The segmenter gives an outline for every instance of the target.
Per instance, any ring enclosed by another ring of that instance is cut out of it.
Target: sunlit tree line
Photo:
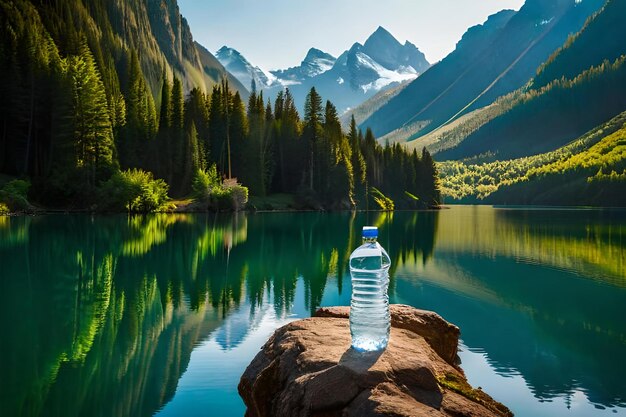
[[[299,115],[290,92],[280,92],[272,104],[253,88],[249,98],[244,98],[224,81],[206,92],[196,88],[186,93],[181,80],[162,69],[160,94],[154,97],[141,66],[142,52],[123,47],[117,57],[109,55],[88,28],[57,28],[56,20],[46,15],[43,20],[31,3],[23,1],[1,3],[0,84],[0,172],[15,177],[29,178],[33,185],[29,196],[46,205],[114,208],[106,199],[121,200],[120,206],[131,207],[133,199],[156,200],[151,206],[162,207],[167,197],[183,197],[191,194],[194,177],[215,165],[221,178],[235,178],[257,196],[278,193],[297,194],[298,205],[310,208],[366,208],[377,200],[368,198],[374,188],[401,207],[422,207],[437,204],[436,170],[428,153],[407,153],[400,147],[380,147],[370,132],[362,133],[352,124],[349,132],[343,133],[335,105],[325,102],[313,88],[307,98],[304,115]],[[140,178],[145,189],[159,189],[146,195],[137,195],[133,186]],[[165,194],[161,183],[155,184],[157,180],[165,181]],[[55,37],[50,37],[47,27],[54,31]]]

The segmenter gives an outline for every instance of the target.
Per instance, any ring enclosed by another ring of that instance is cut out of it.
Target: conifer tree
[[[322,104],[322,100],[314,87],[312,87],[306,98],[305,105],[304,126],[304,130],[303,134],[308,146],[308,160],[307,164],[308,180],[308,186],[310,190],[315,191],[314,187],[316,171],[315,162],[315,149],[321,137],[321,128],[323,115]]]
[[[152,142],[155,138],[157,129],[156,114],[153,98],[143,75],[137,54],[133,51],[130,56],[128,72],[128,85],[126,95],[127,100],[126,111],[126,123],[118,143],[122,157],[121,161],[123,168],[130,168],[134,167],[147,168],[148,160],[147,150],[153,146]]]
[[[230,143],[230,149],[232,170],[229,174],[236,177],[246,173],[243,171],[246,169],[245,162],[246,146],[248,131],[248,126],[244,104],[238,91],[232,97],[231,105],[228,114],[228,136]],[[226,95],[231,94],[227,90]]]
[[[248,116],[249,136],[245,148],[241,150],[244,157],[245,164],[245,168],[241,170],[241,181],[248,184],[252,193],[258,195],[264,195],[266,190],[265,185],[266,175],[265,168],[267,163],[265,151],[266,151],[265,141],[266,137],[265,126],[265,110],[262,92],[257,95],[254,90],[249,97],[248,108]]]
[[[170,87],[165,70],[164,69],[162,76],[161,101],[159,116],[159,132],[163,132],[171,126],[171,106]]]
[[[354,196],[356,204],[362,207],[366,204],[367,181],[367,165],[362,153],[363,143],[361,132],[357,130],[356,123],[354,117],[352,115],[348,137],[352,153],[351,154],[351,160],[354,177]]]
[[[171,185],[173,194],[179,194],[183,185],[184,157],[185,153],[184,134],[184,104],[182,87],[182,83],[178,77],[174,77],[171,96],[171,128],[168,137],[168,167],[167,182]]]
[[[186,128],[188,129],[190,124],[193,123],[197,131],[198,152],[201,166],[206,167],[209,154],[209,107],[207,103],[208,100],[205,94],[198,88],[195,88],[190,91],[189,96],[185,103],[184,115]]]
[[[224,102],[221,85],[215,85],[212,90],[210,100],[208,125],[210,142],[209,151],[211,162],[215,163],[220,171],[225,172],[225,159],[226,131],[227,127],[226,120],[226,114],[224,108]]]
[[[194,121],[191,121],[186,127],[185,131],[183,152],[182,165],[180,168],[181,177],[180,182],[180,195],[187,195],[191,190],[191,185],[192,179],[195,174],[200,168],[204,168],[200,156],[200,152],[198,142],[198,136]]]
[[[73,102],[73,120],[74,132],[73,136],[75,153],[75,166],[83,173],[82,177],[85,185],[91,188],[95,187],[99,182],[109,177],[117,167],[117,163],[113,160],[114,150],[113,132],[107,109],[105,89],[86,41],[82,41],[80,55],[68,57],[68,73],[71,83]]]
[[[421,162],[423,175],[421,179],[421,183],[424,184],[424,202],[429,206],[439,204],[441,197],[439,187],[438,172],[435,163],[425,146],[422,150]]]
[[[174,78],[171,95],[171,124],[172,128],[177,129],[182,129],[183,125],[184,117],[184,100],[181,80],[177,77]]]
[[[351,149],[347,139],[343,134],[337,112],[335,106],[328,100],[325,107],[324,124],[324,139],[325,149],[322,149],[323,155],[327,157],[320,160],[322,164],[326,164],[326,166],[322,166],[322,170],[326,204],[338,208],[353,208],[355,204],[354,201],[354,182],[351,158]]]

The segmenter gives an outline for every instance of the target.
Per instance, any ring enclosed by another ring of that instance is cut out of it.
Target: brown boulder
[[[253,417],[277,416],[347,416],[512,416],[511,412],[479,389],[475,390],[468,384],[461,369],[455,366],[459,330],[435,313],[415,309],[409,306],[393,305],[391,309],[392,326],[389,344],[384,352],[362,353],[350,349],[349,307],[323,308],[317,311],[316,317],[293,322],[277,330],[244,372],[239,385],[239,392],[247,406],[246,416]]]

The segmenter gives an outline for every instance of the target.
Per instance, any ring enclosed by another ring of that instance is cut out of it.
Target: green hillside
[[[466,121],[440,140],[440,148],[445,149],[437,153],[438,160],[454,160],[480,156],[486,156],[492,159],[511,159],[546,152],[560,147],[620,113],[626,109],[626,55],[612,62],[605,61],[599,65],[588,69],[571,79],[562,78],[554,80],[540,89],[521,90],[502,98],[488,111]]]
[[[532,82],[532,88],[537,89],[549,84],[553,80],[562,78],[571,79],[590,67],[599,65],[606,60],[613,62],[626,52],[624,45],[624,39],[626,39],[626,27],[624,27],[623,20],[626,15],[626,3],[619,0],[608,0],[603,8],[590,17],[580,32],[570,37],[567,42],[552,55],[545,64],[541,66]]]
[[[444,198],[467,202],[478,202],[494,204],[544,204],[618,206],[626,206],[626,111],[611,120],[569,144],[554,151],[529,157],[483,163],[449,161],[438,164],[442,177],[442,191]]]

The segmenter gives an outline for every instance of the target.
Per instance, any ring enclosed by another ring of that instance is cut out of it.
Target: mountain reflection
[[[281,319],[293,314],[294,304],[301,304],[310,313],[320,306],[322,299],[336,303],[349,303],[350,283],[347,269],[349,254],[360,242],[359,231],[366,223],[380,226],[380,241],[392,257],[390,299],[437,311],[462,328],[464,342],[470,347],[483,349],[493,367],[503,374],[521,372],[537,398],[549,398],[582,388],[593,402],[606,405],[623,404],[626,385],[621,377],[626,368],[606,357],[620,357],[626,346],[626,328],[621,319],[626,313],[624,248],[626,231],[624,215],[593,211],[551,214],[481,208],[459,208],[440,212],[350,213],[275,213],[222,215],[82,216],[84,215],[0,218],[0,318],[4,331],[0,348],[0,404],[7,415],[44,416],[112,415],[123,416],[150,416],[172,398],[194,348],[211,336],[225,352],[238,347],[269,313]]]

